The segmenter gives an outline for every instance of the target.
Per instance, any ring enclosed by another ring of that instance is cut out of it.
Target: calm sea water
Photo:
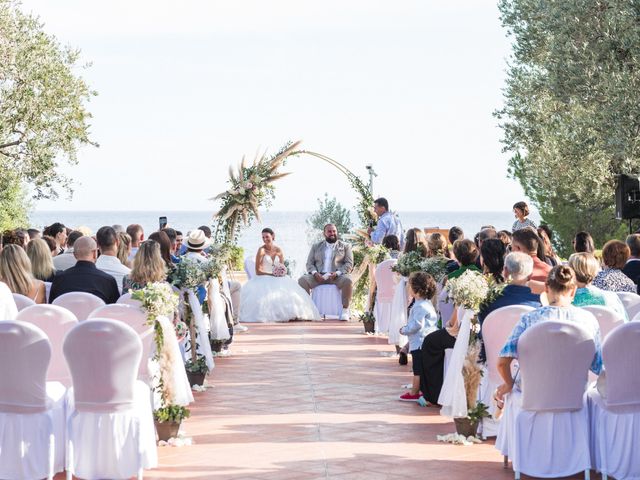
[[[58,221],[69,227],[87,226],[94,232],[101,226],[119,224],[125,226],[134,223],[140,223],[148,234],[158,229],[158,218],[162,215],[168,218],[169,226],[185,233],[199,226],[211,224],[211,212],[201,211],[184,211],[164,212],[142,211],[39,211],[31,214],[31,226],[41,229],[45,226]],[[265,227],[271,227],[276,233],[276,241],[283,249],[287,257],[295,261],[297,274],[303,270],[309,248],[313,240],[313,233],[306,222],[313,212],[294,212],[274,211],[263,213],[262,223],[256,222],[242,233],[239,244],[245,248],[245,255],[254,255],[261,243],[260,231]],[[492,225],[499,229],[510,229],[514,219],[513,214],[509,211],[504,212],[398,212],[405,229],[413,227],[430,227],[449,228],[454,225],[461,227],[468,237],[472,237],[483,225]],[[538,222],[537,216],[532,215],[532,220]]]

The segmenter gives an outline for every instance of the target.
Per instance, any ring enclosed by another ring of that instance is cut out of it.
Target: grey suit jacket
[[[350,244],[337,240],[333,254],[331,272],[335,272],[339,271],[343,274],[348,274],[352,271],[354,263],[352,249]],[[315,271],[322,273],[329,273],[324,271],[324,259],[326,242],[324,240],[313,245],[309,254],[306,265],[306,269],[308,273]]]

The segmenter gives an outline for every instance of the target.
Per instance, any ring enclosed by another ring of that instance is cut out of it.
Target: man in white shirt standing
[[[374,201],[374,211],[378,217],[378,222],[375,230],[371,227],[368,229],[372,242],[380,245],[385,237],[390,235],[394,235],[400,240],[401,248],[404,244],[404,240],[403,229],[399,219],[396,215],[389,211],[389,204],[387,199],[381,197]]]
[[[341,292],[343,307],[342,320],[350,320],[349,308],[351,300],[353,287],[352,280],[349,275],[353,268],[353,254],[350,244],[338,240],[336,225],[329,224],[324,227],[325,240],[313,245],[309,254],[306,266],[308,273],[298,279],[298,283],[307,292],[319,285],[326,284],[334,284]]]
[[[110,226],[100,227],[96,235],[97,244],[100,252],[100,256],[96,262],[96,267],[100,270],[113,276],[116,281],[120,294],[122,294],[124,276],[128,275],[132,270],[121,263],[117,256],[117,251],[119,243],[118,237],[114,229]]]
[[[77,260],[74,255],[74,245],[76,241],[84,235],[81,231],[73,230],[69,235],[67,239],[67,246],[64,251],[64,252],[54,257],[53,261],[55,269],[59,271],[63,271],[75,266]]]
[[[144,240],[144,231],[141,225],[137,224],[132,224],[127,227],[126,232],[131,238],[132,242],[131,245],[131,251],[128,260],[132,262],[138,250],[140,245]]]

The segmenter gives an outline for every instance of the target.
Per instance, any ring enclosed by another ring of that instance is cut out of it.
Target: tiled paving
[[[472,446],[456,446],[438,443],[435,435],[454,432],[453,423],[438,415],[437,411],[397,401],[402,385],[411,381],[410,367],[400,367],[395,359],[380,355],[393,349],[383,339],[363,335],[361,323],[311,323],[305,322],[273,325],[250,325],[250,333],[236,335],[232,357],[217,359],[217,366],[208,381],[215,386],[206,392],[196,393],[191,417],[184,425],[185,432],[193,438],[193,446],[159,448],[160,467],[144,473],[147,479],[186,479],[275,480],[328,479],[359,480],[460,479],[489,480],[513,478],[513,472],[502,469],[502,458],[490,442]]]

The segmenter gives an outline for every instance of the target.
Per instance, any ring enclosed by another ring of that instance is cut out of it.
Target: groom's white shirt
[[[326,273],[330,273],[332,262],[332,258],[334,250],[335,244],[331,244],[327,242],[325,242],[324,261],[323,272]]]

